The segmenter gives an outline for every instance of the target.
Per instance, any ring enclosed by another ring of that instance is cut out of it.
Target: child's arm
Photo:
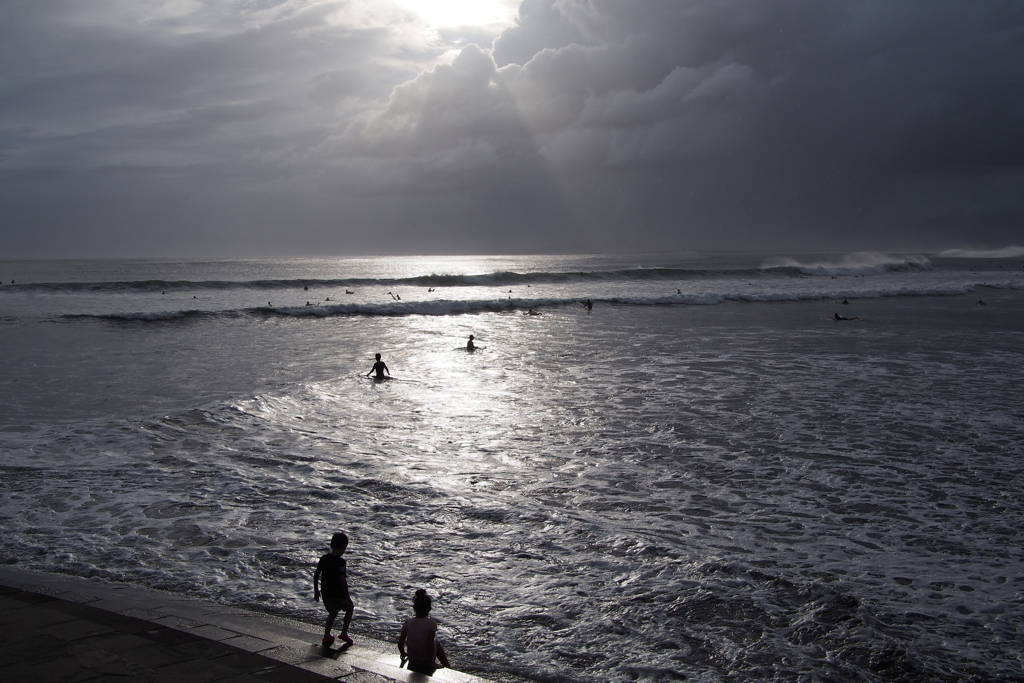
[[[320,595],[319,582],[321,571],[319,564],[313,576],[314,590],[314,600],[318,603],[320,600]]]
[[[403,625],[398,642],[398,647],[400,654],[401,659],[403,664],[407,657],[405,649],[405,645],[407,637],[406,627]]]
[[[445,652],[439,640],[435,639],[436,655],[437,659],[443,668],[451,668]]]
[[[383,368],[387,373],[389,377],[390,376],[390,372],[386,364],[382,362]]]

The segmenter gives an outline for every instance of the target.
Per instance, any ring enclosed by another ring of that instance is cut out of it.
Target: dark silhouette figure
[[[834,317],[834,321],[853,321],[860,319],[857,317],[848,317],[842,316],[835,312]]]
[[[474,335],[469,335],[469,339],[466,345],[466,351],[474,351],[476,347],[474,343]]]
[[[976,305],[983,306],[987,305],[983,300],[979,300]]]
[[[331,552],[322,556],[318,563],[313,577],[315,601],[319,602],[322,594],[324,606],[328,613],[322,645],[329,648],[336,640],[330,633],[340,610],[345,612],[340,639],[350,646],[354,641],[347,633],[353,614],[354,606],[349,594],[347,579],[347,564],[342,556],[348,546],[348,536],[343,533],[335,533],[331,540]]]
[[[307,285],[305,286],[304,287],[304,291],[308,291],[308,285]]]
[[[588,298],[584,304],[583,305],[588,311],[588,312],[592,310],[593,308],[593,304],[592,300]]]
[[[387,372],[387,375],[390,376],[390,372],[386,364],[381,359],[381,354],[377,353],[375,356],[376,361],[366,376],[369,377],[372,373],[376,372],[376,376],[375,379],[381,380],[385,379],[384,373]]]
[[[415,594],[413,605],[416,616],[405,621],[398,642],[398,647],[403,665],[408,661],[408,670],[431,676],[440,667],[446,668],[450,667],[445,651],[436,636],[438,623],[428,616],[433,602],[424,589],[418,589]]]
[[[848,305],[849,303],[847,299],[844,299],[841,303],[844,305]]]

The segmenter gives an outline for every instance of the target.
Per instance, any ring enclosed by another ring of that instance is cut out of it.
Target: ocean
[[[1024,444],[1024,249],[997,254],[724,254],[616,256],[400,257],[317,259],[0,261],[0,563],[134,584],[317,622],[323,615],[312,599],[311,571],[335,530],[348,532],[355,633],[394,640],[417,588],[427,588],[454,666],[495,678],[546,681],[1024,681]],[[376,352],[382,354],[393,380],[367,379]]]

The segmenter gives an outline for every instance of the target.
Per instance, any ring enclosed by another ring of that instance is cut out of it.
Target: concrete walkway
[[[432,678],[402,669],[395,645],[358,636],[353,647],[325,649],[319,643],[323,631],[312,625],[185,598],[162,592],[2,567],[0,575],[0,681],[15,683],[81,682],[158,683],[252,682],[297,683],[334,680],[349,683],[433,683],[489,683],[484,679],[449,669],[439,669]]]

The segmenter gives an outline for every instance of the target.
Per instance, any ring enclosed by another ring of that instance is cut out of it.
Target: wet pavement
[[[251,683],[258,681],[293,683],[334,680],[349,683],[431,683],[488,683],[485,679],[445,668],[429,677],[402,669],[395,645],[354,635],[354,646],[323,648],[319,643],[323,630],[309,624],[185,598],[162,592],[4,567],[0,573],[0,681],[13,683],[84,682],[156,683],[211,682]]]

